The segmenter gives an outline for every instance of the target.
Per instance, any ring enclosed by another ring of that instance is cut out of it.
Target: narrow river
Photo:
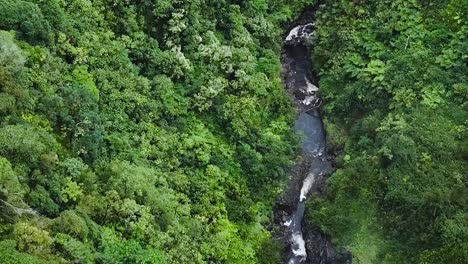
[[[285,39],[284,44],[283,67],[284,71],[283,76],[286,88],[295,101],[298,111],[298,115],[295,125],[295,132],[302,134],[302,158],[295,171],[292,181],[296,181],[296,187],[287,188],[285,196],[289,196],[288,209],[283,211],[281,221],[286,238],[288,251],[287,264],[314,263],[328,263],[326,259],[320,259],[321,251],[319,257],[315,256],[313,261],[307,254],[312,250],[307,248],[306,239],[304,235],[304,221],[305,203],[307,198],[315,194],[319,180],[331,171],[331,163],[326,157],[326,142],[325,133],[320,113],[318,109],[321,102],[318,92],[318,88],[312,75],[310,48],[310,42],[315,26],[311,23],[294,27]],[[328,251],[330,241],[325,241],[325,245],[318,246]],[[321,243],[319,240],[314,242]]]

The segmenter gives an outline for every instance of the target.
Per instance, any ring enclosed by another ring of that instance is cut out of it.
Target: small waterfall
[[[313,173],[309,173],[303,182],[303,185],[300,192],[300,196],[299,201],[302,202],[307,198],[306,196],[312,187],[313,184],[315,180],[315,176]]]
[[[314,187],[318,178],[326,174],[331,168],[331,163],[322,155],[325,151],[325,135],[321,118],[317,110],[311,110],[306,112],[302,112],[296,121],[295,127],[297,132],[303,134],[302,148],[303,152],[303,162],[306,167],[305,176],[297,193],[296,204],[295,209],[292,213],[291,218],[282,225],[287,227],[290,236],[291,250],[288,264],[294,264],[305,263],[307,259],[307,252],[305,240],[303,234],[303,221],[305,209],[305,204],[307,197],[314,193]]]

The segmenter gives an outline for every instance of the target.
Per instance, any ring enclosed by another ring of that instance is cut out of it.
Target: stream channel
[[[325,178],[332,170],[332,162],[333,158],[327,155],[326,142],[326,135],[321,117],[320,108],[322,101],[318,94],[319,90],[317,86],[318,81],[312,69],[311,56],[312,43],[315,27],[314,23],[305,21],[300,19],[289,32],[284,41],[282,62],[283,68],[283,81],[288,92],[293,99],[298,113],[295,125],[295,131],[302,135],[301,147],[302,149],[301,158],[291,171],[291,181],[276,205],[275,212],[275,221],[280,231],[280,239],[286,252],[285,257],[285,264],[302,264],[306,263],[315,264],[351,263],[350,253],[341,250],[337,251],[332,244],[330,238],[324,234],[315,226],[307,221],[312,219],[304,219],[306,200],[311,196],[318,195],[325,185]],[[313,14],[308,16],[312,20]]]

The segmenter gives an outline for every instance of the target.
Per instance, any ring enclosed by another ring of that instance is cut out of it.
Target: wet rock
[[[304,235],[307,257],[305,264],[352,264],[352,256],[350,252],[343,248],[336,248],[332,243],[330,238],[322,233],[317,229],[313,226],[306,222],[304,224]]]

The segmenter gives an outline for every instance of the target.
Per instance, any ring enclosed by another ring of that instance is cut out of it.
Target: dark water
[[[295,126],[295,131],[303,135],[302,146],[303,155],[314,156],[319,156],[324,154],[326,145],[325,136],[321,116],[317,110],[311,110],[309,111],[300,113],[296,121]]]

